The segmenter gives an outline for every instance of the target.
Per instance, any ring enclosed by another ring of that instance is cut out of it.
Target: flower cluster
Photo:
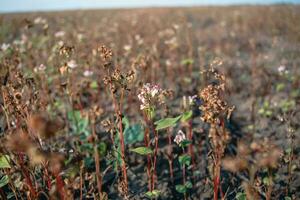
[[[34,72],[41,72],[46,70],[46,66],[44,64],[40,64],[40,65],[34,68]]]
[[[4,52],[12,46],[9,44],[3,43],[0,48],[3,52]]]
[[[290,73],[289,72],[285,65],[280,65],[277,69],[279,74],[282,75]]]
[[[201,106],[199,107],[203,114],[202,113],[201,119],[205,122],[219,124],[221,118],[225,117],[229,118],[230,117],[233,110],[234,110],[234,106],[228,106],[228,105],[224,98],[225,86],[225,77],[212,69],[208,72],[213,74],[214,78],[216,79],[216,83],[210,84],[201,90],[199,96],[201,98],[202,102]]]
[[[160,105],[164,103],[164,97],[163,90],[157,85],[153,85],[149,83],[145,84],[144,84],[139,94],[138,93],[138,98],[141,102],[140,109],[143,110],[152,109],[156,107],[158,105]]]
[[[180,145],[180,143],[184,141],[185,139],[186,141],[186,138],[185,133],[181,130],[180,129],[174,139],[174,142],[178,144],[176,145]]]
[[[71,60],[67,62],[67,66],[72,69],[76,68],[78,66],[75,60]]]

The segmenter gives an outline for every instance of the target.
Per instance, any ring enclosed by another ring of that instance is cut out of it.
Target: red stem
[[[34,188],[32,181],[28,172],[25,168],[24,165],[22,155],[18,154],[20,164],[23,175],[24,174],[26,182],[29,187],[30,193],[33,195],[34,199],[37,195],[37,191]]]
[[[56,175],[56,183],[57,189],[60,195],[61,200],[64,200],[65,199],[64,190],[64,183],[60,175],[59,174],[58,172]]]
[[[192,166],[193,176],[194,178],[195,165],[196,167],[194,152],[193,148],[193,144],[191,143],[188,148],[189,153],[191,157],[192,162]],[[188,125],[188,139],[191,141],[193,141],[193,135],[192,124],[192,120],[189,120]]]
[[[128,182],[126,166],[125,161],[125,147],[123,134],[122,119],[121,105],[123,98],[123,89],[122,89],[120,102],[118,104],[117,102],[112,89],[112,84],[110,81],[109,85],[110,85],[111,96],[113,100],[114,110],[117,116],[118,120],[119,124],[118,122],[119,135],[121,148],[122,166],[122,171],[123,179],[126,189],[127,191],[128,189]],[[108,73],[109,75],[109,70]]]
[[[155,186],[155,182],[156,182],[155,178],[156,174],[156,163],[157,159],[158,147],[158,133],[155,129],[153,122],[151,122],[152,128],[155,135],[155,148],[153,160],[153,165],[152,180],[152,190],[154,190]]]
[[[148,188],[150,192],[151,190],[151,184],[152,186],[151,181],[151,165],[150,161],[151,157],[150,155],[147,155],[147,168],[148,184]],[[147,128],[145,129],[144,142],[146,147],[149,147],[149,129]]]
[[[169,167],[171,179],[171,180],[173,184],[174,179],[173,166],[173,156],[172,152],[173,154],[172,149],[172,141],[170,129],[166,130],[168,131],[168,139],[169,151],[170,155],[168,155]]]

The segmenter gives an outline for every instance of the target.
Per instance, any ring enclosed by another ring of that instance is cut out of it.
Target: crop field
[[[300,200],[300,6],[292,5],[240,6],[217,7],[120,9],[8,14],[0,14],[0,80],[1,84],[0,107],[0,199],[32,200],[36,199],[67,200],[138,200],[142,199],[203,200]]]

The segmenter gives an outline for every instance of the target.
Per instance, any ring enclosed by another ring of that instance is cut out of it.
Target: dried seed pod
[[[226,157],[228,158],[224,158],[222,162],[223,166],[225,169],[235,173],[243,170],[247,169],[248,165],[248,161],[245,159],[237,157]]]
[[[41,114],[35,114],[30,117],[28,123],[28,127],[41,138],[48,139],[55,136],[56,133],[64,127],[64,123],[60,120],[48,120],[50,119],[46,116]]]
[[[33,142],[30,139],[27,133],[26,133],[21,130],[20,130],[15,133],[12,134],[7,137],[5,145],[7,149],[8,149],[15,152],[27,152],[28,149],[32,146],[34,146]]]

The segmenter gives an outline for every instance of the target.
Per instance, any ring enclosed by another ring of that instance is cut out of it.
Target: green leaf
[[[7,195],[7,199],[15,199],[15,194],[12,192]]]
[[[137,142],[140,142],[144,140],[144,133],[143,126],[139,124],[130,125],[129,121],[127,117],[123,117],[122,121],[124,125],[124,139],[125,145],[129,144],[133,144]]]
[[[292,200],[292,198],[287,196],[283,198],[285,199],[283,200]]]
[[[101,141],[98,145],[98,150],[101,156],[105,156],[107,150],[107,146],[106,143],[102,142]]]
[[[276,85],[276,91],[279,92],[283,90],[284,90],[285,86],[285,84],[284,83],[280,83]]]
[[[89,122],[89,121],[88,117],[82,117],[81,112],[77,110],[72,110],[67,113],[67,117],[70,122],[73,135],[74,134],[84,134],[86,137],[90,135]]]
[[[176,191],[183,194],[186,193],[187,189],[185,185],[179,184],[175,186]]]
[[[185,184],[185,187],[189,189],[191,189],[193,186],[191,182],[189,181],[188,180]]]
[[[188,59],[183,59],[181,62],[182,65],[190,65],[194,63],[194,60],[190,58],[186,58]]]
[[[160,194],[160,191],[158,190],[152,190],[152,192],[150,191],[146,192],[145,195],[147,197],[151,199],[154,198],[158,198]]]
[[[131,151],[137,153],[141,155],[146,155],[154,153],[153,152],[150,148],[146,147],[138,147],[134,149],[131,149]]]
[[[179,115],[178,117],[172,118],[165,118],[155,122],[154,124],[156,125],[156,130],[159,130],[171,127],[174,127],[179,119],[183,116]]]
[[[8,184],[9,180],[8,176],[6,175],[4,175],[0,180],[0,188],[1,188],[7,184]]]
[[[90,83],[90,87],[93,89],[97,89],[98,88],[98,84],[97,81],[94,81]]]
[[[270,179],[268,177],[264,177],[263,180],[264,185],[269,186],[270,184]]]
[[[180,165],[182,166],[186,165],[189,166],[191,161],[191,157],[189,155],[185,154],[180,156],[179,155],[179,159],[178,157]]]
[[[181,147],[185,147],[192,143],[190,140],[184,140],[178,145]]]
[[[239,192],[237,193],[235,198],[237,199],[235,200],[247,200],[246,195],[245,193]]]
[[[10,157],[7,155],[2,155],[0,158],[0,169],[5,168],[11,168],[10,164],[9,163]]]
[[[185,122],[189,120],[189,118],[190,120],[193,114],[193,112],[192,111],[188,111],[184,113],[183,114],[181,120],[181,121]]]

